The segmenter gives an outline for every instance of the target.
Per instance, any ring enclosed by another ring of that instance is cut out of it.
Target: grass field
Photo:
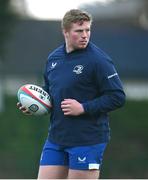
[[[116,111],[111,113],[111,118],[110,122],[111,130],[111,140],[106,150],[104,158],[104,162],[102,168],[101,178],[148,178],[148,173],[147,169],[148,165],[148,154],[147,156],[148,148],[148,135],[147,131],[148,127],[148,101],[127,101],[125,107]],[[36,178],[38,168],[38,164],[43,143],[47,135],[48,127],[48,116],[38,117],[31,117],[25,116],[16,108],[16,104],[17,100],[15,97],[7,97],[5,102],[5,108],[6,110],[2,113],[0,113],[0,178],[17,178],[21,179],[28,178]]]
[[[122,179],[129,178],[134,178],[132,179],[141,178],[148,178],[148,154],[147,156],[148,148],[148,139],[147,141],[148,135],[147,131],[148,127],[148,101],[127,101],[125,107],[112,113],[111,115],[111,119],[110,124],[112,131],[112,137],[108,148],[105,156],[104,161],[103,178],[124,178]]]

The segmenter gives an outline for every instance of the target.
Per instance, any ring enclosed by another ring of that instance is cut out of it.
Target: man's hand
[[[64,115],[70,115],[77,116],[84,113],[84,109],[81,103],[80,103],[74,99],[63,99],[65,100],[61,102],[61,106],[62,110],[64,113]]]
[[[17,104],[17,108],[22,111],[25,115],[32,115],[32,113],[23,106],[22,105],[19,101]]]

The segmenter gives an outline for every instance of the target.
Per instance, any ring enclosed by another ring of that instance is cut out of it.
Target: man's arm
[[[125,95],[121,81],[115,68],[111,60],[105,59],[99,63],[97,63],[96,66],[95,74],[96,78],[96,83],[101,95],[93,100],[86,102],[83,103],[83,106],[85,113],[94,114],[106,113],[114,110],[123,106],[125,102]]]

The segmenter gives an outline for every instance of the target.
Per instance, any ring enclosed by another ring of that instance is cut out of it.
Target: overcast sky
[[[36,18],[41,19],[61,19],[67,10],[74,8],[78,8],[80,4],[97,2],[106,3],[112,0],[25,0],[26,2],[27,8],[29,13]]]

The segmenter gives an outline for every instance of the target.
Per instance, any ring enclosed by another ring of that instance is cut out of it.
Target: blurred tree
[[[5,103],[4,98],[4,74],[1,74],[1,69],[2,69],[4,65],[5,53],[5,44],[6,40],[10,35],[11,31],[14,26],[15,21],[17,18],[18,17],[16,13],[15,14],[10,4],[10,0],[0,0],[0,112],[4,111],[4,107]]]
[[[4,57],[4,45],[6,40],[10,34],[11,30],[13,26],[12,26],[15,21],[16,17],[17,19],[17,14],[13,11],[10,5],[10,0],[0,0],[0,58],[1,56],[0,61],[3,61]]]
[[[139,19],[140,25],[144,28],[148,30],[148,1],[146,0],[142,0],[144,1],[143,6],[143,10],[142,8],[141,14]]]

